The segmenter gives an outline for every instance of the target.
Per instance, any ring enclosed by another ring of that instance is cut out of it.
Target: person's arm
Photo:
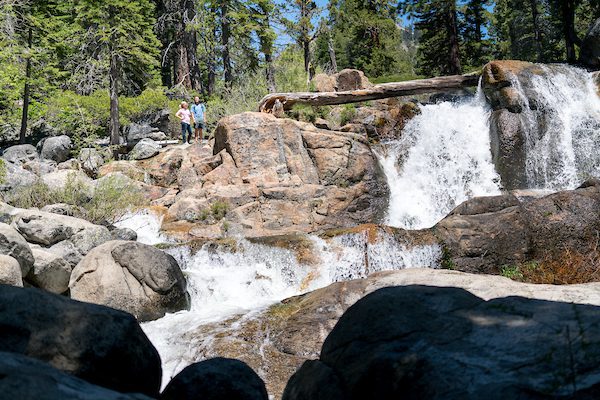
[[[180,119],[181,120],[183,120],[183,116],[181,112],[182,110],[183,109],[179,109],[176,114],[176,117]]]

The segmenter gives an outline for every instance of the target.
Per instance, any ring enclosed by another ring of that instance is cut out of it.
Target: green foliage
[[[4,159],[0,158],[0,184],[1,184],[5,183],[7,175],[7,170],[6,163]]]
[[[288,111],[287,114],[290,117],[299,121],[314,123],[318,118],[326,118],[328,107],[323,107],[313,106],[301,104],[297,104],[293,106],[292,110]]]
[[[376,77],[394,74],[410,74],[414,75],[413,64],[414,51],[412,46],[410,34],[404,35],[403,31],[398,27],[398,20],[396,10],[396,2],[384,0],[366,2],[359,0],[342,0],[335,2],[330,2],[328,27],[321,30],[326,33],[319,36],[316,46],[316,58],[323,66],[330,63],[329,41],[331,40],[335,50],[338,69],[347,68],[357,68],[362,70],[370,77]]]
[[[354,104],[346,104],[342,106],[342,110],[340,116],[340,126],[343,126],[351,122],[356,116],[356,109]]]
[[[524,276],[520,269],[521,268],[517,265],[505,265],[501,267],[501,276],[511,279],[516,280],[522,280]]]
[[[47,205],[63,203],[75,206],[75,217],[81,218],[97,224],[106,222],[113,223],[117,221],[133,208],[142,206],[147,203],[141,191],[130,181],[122,177],[114,176],[104,178],[99,181],[95,189],[71,175],[63,188],[50,188],[41,179],[30,185],[19,188],[6,196],[5,201],[13,206],[21,208],[41,208]]]
[[[229,208],[228,204],[219,200],[211,205],[210,210],[213,217],[217,220],[222,220],[225,216]]]

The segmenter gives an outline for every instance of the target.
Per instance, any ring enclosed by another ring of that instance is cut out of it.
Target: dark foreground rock
[[[56,369],[45,363],[19,354],[13,353],[0,352],[0,396],[4,399],[37,400],[151,400],[147,396],[140,394],[123,394],[92,384]]]
[[[268,395],[263,381],[248,365],[238,360],[222,358],[216,358],[190,365],[172,379],[160,396],[160,400],[193,400],[197,399],[210,400],[268,400]]]
[[[550,399],[563,398],[592,399],[600,395],[600,307],[509,297],[486,301],[462,289],[421,286],[381,288],[360,300],[345,312],[323,344],[319,363],[306,363],[290,381],[283,396],[283,400],[320,399],[458,399]]]
[[[99,386],[126,393],[143,393],[150,396],[157,396],[161,379],[161,365],[159,355],[139,326],[133,315],[101,306],[77,302],[36,289],[26,289],[0,285],[0,351],[18,353],[44,361],[56,368]]]
[[[141,321],[146,321],[160,318],[167,312],[181,311],[189,306],[189,300],[186,290],[186,281],[175,259],[171,256],[154,247],[131,241],[110,241],[92,250],[86,257],[82,259],[72,272],[69,285],[72,299],[104,305],[132,313]]]
[[[600,17],[593,22],[588,31],[584,39],[581,47],[580,58],[581,62],[591,67],[596,69],[600,69]]]
[[[181,339],[185,343],[195,343],[189,357],[196,360],[218,356],[237,358],[247,363],[256,371],[261,371],[261,377],[265,380],[269,394],[279,399],[289,378],[305,361],[318,358],[324,341],[343,313],[359,299],[381,288],[393,286],[422,285],[462,288],[485,300],[514,295],[551,301],[570,302],[600,305],[600,283],[577,285],[539,285],[519,283],[500,276],[468,274],[457,271],[413,268],[404,270],[373,273],[366,279],[339,282],[303,295],[290,298],[250,318],[240,316],[189,331]],[[320,371],[318,376],[311,375],[310,380],[318,388],[318,382],[328,382],[333,379],[327,371]],[[340,392],[327,383],[318,389],[321,396],[329,388],[333,393]],[[369,330],[370,321],[363,326]],[[315,396],[310,399],[327,398]],[[377,397],[364,397],[368,399]]]

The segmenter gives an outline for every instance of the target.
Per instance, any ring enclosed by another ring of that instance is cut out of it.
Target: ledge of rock
[[[110,241],[93,249],[73,270],[69,284],[71,297],[76,300],[100,304],[132,313],[141,321],[153,320],[162,317],[167,312],[175,312],[189,307],[189,299],[186,289],[186,281],[177,263],[173,257],[151,246],[129,241]]]

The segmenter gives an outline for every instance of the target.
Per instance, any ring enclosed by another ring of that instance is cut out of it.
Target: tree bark
[[[447,23],[449,46],[449,56],[448,71],[445,71],[449,74],[461,74],[461,68],[459,46],[459,39],[457,23],[457,19],[456,4],[454,0],[453,0],[451,5],[448,8]]]
[[[200,91],[202,88],[202,78],[197,57],[197,34],[195,29],[188,29],[188,25],[195,19],[196,13],[193,0],[187,0],[185,3],[185,9],[183,17],[183,40],[186,53],[188,71],[189,81],[188,79],[189,86],[186,87],[195,91]]]
[[[573,0],[561,0],[561,6],[563,17],[563,29],[565,40],[567,62],[574,63],[577,61],[575,45],[581,45],[581,40],[577,36],[575,29],[575,5]]]
[[[543,58],[541,38],[541,33],[539,25],[539,15],[537,7],[537,0],[530,0],[531,13],[534,32],[534,39],[536,43],[537,61],[541,63]]]
[[[266,66],[265,67],[265,71],[267,84],[269,92],[272,93],[276,92],[275,72],[273,64],[272,56],[270,51],[264,53]]]
[[[28,31],[28,49],[29,53],[27,57],[26,66],[26,76],[24,88],[23,99],[23,106],[21,122],[19,139],[19,143],[24,144],[26,140],[26,136],[28,120],[28,111],[30,100],[30,89],[31,67],[31,53],[32,47],[33,31],[31,26]]]
[[[231,66],[230,49],[229,44],[231,33],[231,28],[230,24],[229,17],[228,5],[229,1],[223,1],[221,5],[221,21],[222,51],[222,55],[224,74],[225,86],[230,89],[233,82],[232,64]]]
[[[330,59],[331,68],[333,73],[337,73],[338,72],[337,59],[334,45],[333,40],[331,36],[331,33],[329,31],[328,44],[328,51]]]
[[[110,114],[109,125],[110,145],[118,145],[120,142],[119,109],[119,101],[118,94],[119,90],[118,86],[119,72],[119,66],[118,57],[115,50],[111,48],[110,65]]]
[[[377,85],[364,89],[341,92],[320,92],[276,93],[265,96],[259,104],[259,111],[264,112],[270,112],[278,99],[286,109],[290,109],[296,104],[305,104],[315,106],[335,105],[360,102],[395,97],[435,92],[461,88],[477,86],[479,81],[479,75],[456,75],[401,82],[394,82]]]

